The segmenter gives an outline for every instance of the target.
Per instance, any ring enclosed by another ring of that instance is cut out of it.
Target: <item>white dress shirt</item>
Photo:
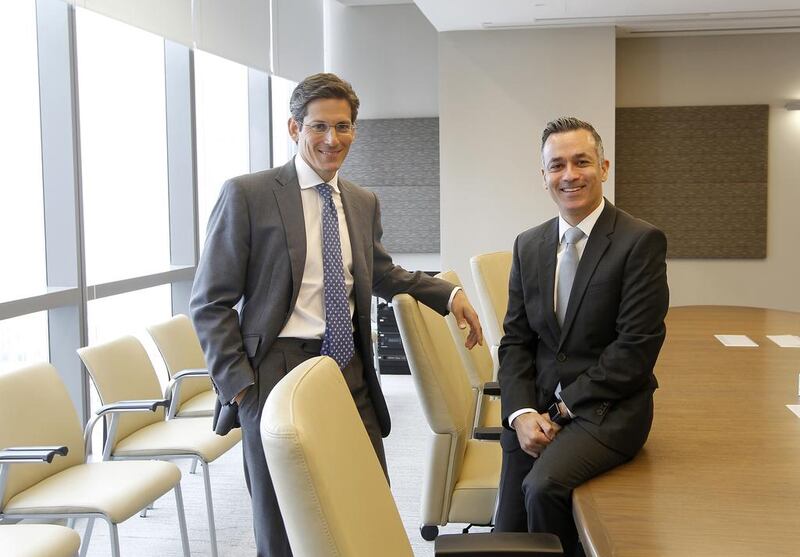
[[[306,236],[306,254],[302,280],[295,307],[286,324],[278,336],[310,339],[323,339],[325,328],[322,242],[322,198],[315,186],[324,182],[299,154],[294,159],[301,195]],[[353,262],[351,245],[338,182],[338,172],[327,182],[333,189],[332,195],[337,213],[344,270],[344,277],[351,318],[355,307],[353,291]]]
[[[599,206],[580,222],[576,226],[585,234],[575,245],[578,255],[578,260],[580,261],[590,234],[605,206],[605,200],[603,197]],[[557,259],[554,280],[554,300],[553,304],[554,310],[557,303],[558,297],[558,280],[561,261],[566,245],[564,242],[565,231],[573,227],[559,214],[559,244],[556,255]],[[509,424],[513,429],[513,422],[519,415],[537,411],[532,408],[522,408],[512,413],[508,420]],[[556,398],[560,401],[561,384],[559,383],[555,391]],[[567,408],[570,417],[574,418],[574,414]]]

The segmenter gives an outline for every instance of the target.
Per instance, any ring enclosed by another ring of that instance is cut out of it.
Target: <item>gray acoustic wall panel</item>
[[[618,108],[616,122],[616,163],[615,200],[619,207],[661,228],[668,237],[668,256],[675,258],[766,258],[767,192],[767,140],[769,107],[765,105],[641,108]]]
[[[373,119],[357,120],[357,137],[341,172],[341,176],[375,192],[381,203],[385,248],[392,253],[440,253],[439,171],[439,118],[405,118],[400,119]]]

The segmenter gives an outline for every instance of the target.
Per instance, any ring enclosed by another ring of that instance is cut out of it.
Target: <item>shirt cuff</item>
[[[514,420],[519,416],[523,414],[536,412],[536,410],[532,408],[523,408],[514,412],[509,416],[508,421],[509,426],[513,429],[515,429],[513,425]]]
[[[449,298],[447,305],[447,309],[449,313],[453,309],[451,308],[453,300],[458,291],[462,290],[461,286],[456,286],[452,291]]]

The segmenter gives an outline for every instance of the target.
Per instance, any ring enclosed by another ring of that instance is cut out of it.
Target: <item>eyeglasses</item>
[[[355,124],[343,122],[333,125],[333,126],[325,122],[313,122],[315,123],[301,124],[301,128],[305,127],[315,134],[322,135],[327,134],[331,128],[335,129],[337,135],[351,135],[355,130]]]

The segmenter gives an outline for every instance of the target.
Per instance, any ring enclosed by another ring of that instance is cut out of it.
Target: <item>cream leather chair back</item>
[[[332,358],[318,357],[305,362],[287,374],[270,393],[262,415],[261,432],[265,452],[293,553],[297,557],[374,557],[414,557],[385,477],[340,370]]]
[[[14,370],[0,373],[0,448],[26,446],[68,446],[67,456],[55,458],[51,463],[14,464],[10,466],[4,500],[0,502],[1,510],[14,495],[63,470],[84,462],[85,453],[80,422],[71,400],[54,367],[47,363],[41,363]]]
[[[513,254],[509,251],[503,251],[478,255],[471,258],[470,263],[473,277],[478,293],[483,317],[484,333],[490,344],[495,347],[499,347],[503,334],[503,324],[508,304],[508,286]]]
[[[499,476],[501,455],[499,443],[470,440],[475,414],[475,395],[444,317],[405,294],[393,297],[392,303],[416,389],[433,436],[430,455],[424,480],[421,507],[422,535],[427,539],[433,539],[426,529],[451,522],[485,524],[491,523]]]
[[[458,352],[467,371],[470,382],[474,389],[481,389],[485,383],[494,381],[494,366],[492,358],[487,342],[482,345],[477,345],[470,350],[464,346],[469,331],[458,327],[454,317],[450,313],[446,318],[450,331],[455,341]],[[456,272],[451,270],[436,275],[440,278],[463,288],[463,284]],[[484,324],[485,319],[481,319],[482,327],[486,328]]]
[[[124,400],[151,400],[162,399],[164,395],[149,357],[139,340],[132,336],[125,336],[109,342],[79,349],[78,354],[89,372],[103,403],[108,404]],[[148,425],[164,420],[164,408],[159,408],[154,412],[139,412],[120,414],[115,446],[132,433]]]
[[[191,320],[185,315],[179,314],[166,321],[147,327],[149,333],[157,346],[171,377],[184,369],[206,369],[207,366],[202,348]],[[178,401],[179,407],[190,399],[213,388],[210,379],[205,377],[194,378],[185,378],[181,383],[179,393]]]

